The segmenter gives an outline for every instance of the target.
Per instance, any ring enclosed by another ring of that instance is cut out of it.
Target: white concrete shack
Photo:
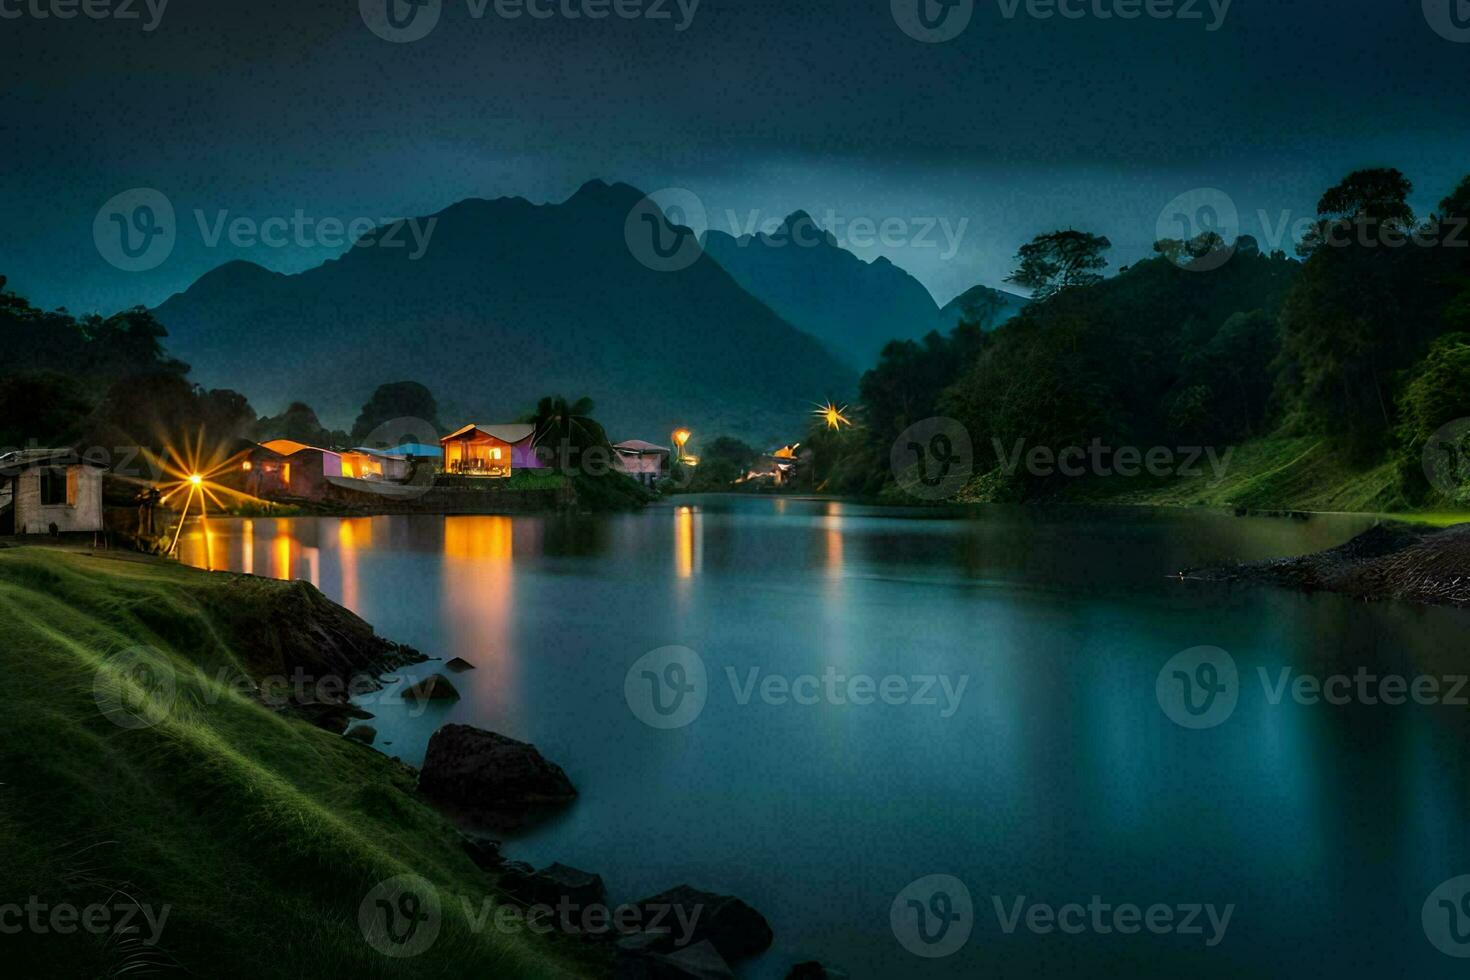
[[[30,449],[0,455],[0,533],[40,535],[58,533],[95,532],[103,530],[103,464],[88,461],[70,449]]]

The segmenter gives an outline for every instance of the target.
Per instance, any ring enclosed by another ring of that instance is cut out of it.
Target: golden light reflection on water
[[[694,507],[680,506],[675,510],[675,565],[678,576],[685,579],[692,578],[702,565],[702,527]]]
[[[451,516],[444,519],[443,554],[444,623],[450,639],[449,648],[458,651],[477,666],[473,679],[476,689],[493,698],[506,698],[514,687],[513,617],[514,613],[514,521],[508,516]]]
[[[342,596],[342,603],[352,609],[360,609],[359,551],[371,549],[372,543],[372,522],[370,518],[347,518],[340,520],[338,527],[338,543]]]
[[[242,565],[241,570],[246,574],[254,574],[254,521],[246,518],[242,525]]]

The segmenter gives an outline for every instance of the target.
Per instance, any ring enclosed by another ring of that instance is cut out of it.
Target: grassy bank
[[[491,881],[464,856],[453,828],[414,795],[412,772],[377,752],[267,708],[235,682],[260,677],[290,661],[291,630],[310,626],[281,619],[318,601],[303,585],[195,570],[140,557],[101,557],[41,548],[0,548],[0,657],[8,687],[0,765],[0,904],[136,905],[169,912],[156,946],[134,937],[26,930],[4,937],[5,964],[19,975],[111,976],[149,965],[205,976],[567,976],[596,972],[597,965],[569,946],[524,935],[472,930],[461,908],[461,896],[477,909],[492,895]],[[432,947],[411,961],[391,960],[367,944],[358,925],[359,906],[376,883],[409,872],[433,882],[443,903],[442,927]],[[148,727],[121,727],[100,710],[95,685],[115,691],[118,656],[146,646],[174,681],[174,696],[157,699]],[[328,643],[352,623],[330,620]]]

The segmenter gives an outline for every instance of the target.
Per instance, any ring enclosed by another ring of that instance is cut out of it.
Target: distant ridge
[[[169,350],[192,365],[194,377],[207,386],[242,390],[261,412],[275,413],[292,400],[306,400],[328,424],[346,427],[378,383],[419,380],[438,396],[445,420],[512,421],[544,394],[589,395],[597,402],[596,414],[616,438],[662,439],[677,425],[691,426],[701,436],[727,432],[764,443],[797,437],[811,401],[853,393],[857,372],[750,294],[707,255],[677,272],[657,272],[636,261],[625,238],[625,221],[645,195],[627,184],[590,181],[562,203],[537,205],[520,198],[467,199],[441,210],[423,256],[414,262],[406,250],[364,246],[294,276],[275,273],[248,262],[231,262],[211,271],[154,311],[169,331]]]

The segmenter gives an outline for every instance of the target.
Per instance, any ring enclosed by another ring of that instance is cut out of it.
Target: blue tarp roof
[[[356,451],[370,454],[379,455],[414,456],[423,457],[442,457],[442,448],[436,445],[406,443],[396,447],[385,449],[360,448]]]

